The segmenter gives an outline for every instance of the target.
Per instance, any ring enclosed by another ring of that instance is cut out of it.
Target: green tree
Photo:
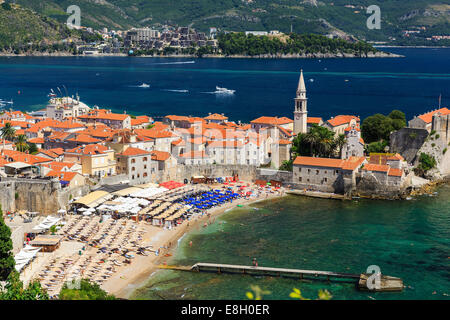
[[[420,156],[419,160],[419,164],[416,171],[418,171],[419,175],[423,175],[424,174],[435,167],[437,163],[435,158],[434,157],[430,155],[425,153],[421,153]]]
[[[345,134],[340,134],[336,137],[335,142],[335,144],[338,149],[338,152],[339,158],[342,154],[342,149],[345,144],[347,141]]]
[[[6,139],[10,140],[14,140],[13,139],[15,135],[15,130],[12,126],[10,122],[6,122],[4,126],[0,131],[0,135],[3,140],[3,148],[5,148],[5,143]]]
[[[42,288],[40,282],[36,280],[32,282],[24,289],[23,283],[20,279],[19,274],[15,271],[11,272],[6,281],[6,284],[3,291],[0,292],[0,300],[48,300],[49,297],[45,289]]]
[[[286,171],[292,171],[293,169],[293,161],[292,159],[288,161],[283,161],[282,165],[280,166],[279,170]]]
[[[92,283],[87,279],[83,279],[80,283],[80,288],[76,289],[69,289],[66,283],[59,294],[59,300],[115,300],[115,297],[102,290],[98,284]]]
[[[13,271],[15,266],[15,262],[11,252],[13,248],[11,237],[11,231],[9,227],[5,224],[2,211],[0,206],[0,281],[4,281],[8,278],[9,274]]]
[[[406,121],[405,114],[398,110],[394,110],[387,116],[381,114],[377,114],[367,117],[363,122],[361,128],[362,136],[364,140],[368,143],[384,140],[389,141],[391,132],[398,130],[406,126]]]
[[[15,145],[17,150],[23,152],[27,150],[28,149],[27,138],[24,134],[21,134],[17,136],[15,140]]]
[[[28,152],[31,154],[36,154],[38,151],[38,149],[35,143],[28,143]]]

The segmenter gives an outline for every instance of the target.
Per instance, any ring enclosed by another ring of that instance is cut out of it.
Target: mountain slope
[[[423,26],[443,34],[450,34],[450,0],[304,0],[157,0],[79,0],[75,3],[80,6],[82,13],[82,25],[98,28],[103,27],[118,29],[127,29],[133,26],[149,26],[157,24],[190,25],[197,29],[205,31],[212,26],[227,30],[241,31],[248,30],[279,30],[286,33],[292,30],[297,33],[334,33],[345,32],[366,40],[386,40],[391,36],[397,37],[401,35],[401,31],[412,26]],[[16,2],[43,14],[63,22],[67,19],[66,8],[75,2],[71,0],[48,0],[44,1],[28,0],[16,0]],[[369,30],[366,26],[366,21],[369,16],[366,12],[367,6],[374,4],[380,6],[382,15],[382,30]]]
[[[19,46],[21,45],[43,43],[50,44],[69,37],[71,34],[67,27],[54,20],[44,16],[37,15],[29,9],[21,8],[14,5],[10,8],[5,9],[7,6],[0,6],[0,50],[10,48],[11,45]]]

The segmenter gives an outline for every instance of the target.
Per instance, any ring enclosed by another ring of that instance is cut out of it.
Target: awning
[[[81,204],[91,208],[93,208],[110,199],[114,196],[105,191],[95,191],[73,202],[75,204]]]
[[[113,191],[113,195],[122,196],[127,196],[129,195],[140,191],[144,189],[137,187],[130,187],[114,192]]]

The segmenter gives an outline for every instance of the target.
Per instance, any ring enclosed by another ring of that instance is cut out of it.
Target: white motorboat
[[[216,86],[216,89],[215,93],[218,94],[234,94],[236,90],[226,89],[228,88],[223,88]]]

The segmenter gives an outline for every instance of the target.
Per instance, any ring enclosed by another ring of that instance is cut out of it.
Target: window
[[[147,173],[145,172],[143,175],[143,177],[147,177]]]
[[[147,169],[147,165],[144,165],[144,169]]]
[[[311,171],[311,169],[308,169],[308,175]]]
[[[135,171],[135,167],[132,167],[132,171]]]
[[[316,170],[316,175],[319,175],[319,170]]]
[[[137,161],[135,159],[131,159],[131,163],[135,163]]]
[[[324,182],[328,182],[327,178],[324,178]]]
[[[146,157],[144,157],[143,160],[145,162],[147,162],[148,158]]]
[[[302,182],[302,177],[299,177],[299,182]]]
[[[310,182],[310,179],[307,179],[307,182]]]
[[[327,174],[327,170],[325,170],[324,173]]]

